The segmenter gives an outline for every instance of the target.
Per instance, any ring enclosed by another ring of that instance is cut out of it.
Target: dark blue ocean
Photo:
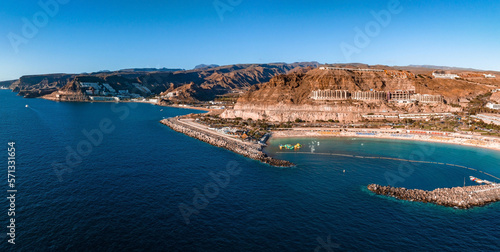
[[[480,170],[500,178],[500,153],[491,150],[450,145],[403,141],[374,140],[359,138],[273,139],[266,151],[271,155],[294,162],[298,166],[291,168],[275,168],[209,145],[175,132],[158,122],[161,118],[200,112],[142,104],[84,103],[60,103],[38,99],[24,99],[7,90],[0,90],[0,160],[2,164],[0,180],[0,217],[2,228],[0,232],[0,251],[354,251],[500,251],[500,203],[469,210],[458,210],[427,204],[402,201],[373,194],[366,190],[366,185],[374,183],[412,188],[430,189],[463,185],[465,177],[472,176],[493,180]],[[10,140],[16,143],[16,212],[15,245],[9,244],[5,234],[9,232],[7,166],[7,144]],[[480,171],[469,170],[454,166],[365,158],[360,157],[389,157],[463,165]],[[279,143],[304,144],[303,150],[283,152],[276,147]],[[357,159],[336,154],[357,155]]]

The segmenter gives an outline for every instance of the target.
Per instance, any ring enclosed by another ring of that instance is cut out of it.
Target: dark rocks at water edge
[[[460,187],[448,188],[439,188],[432,191],[428,191],[416,189],[410,189],[387,186],[382,186],[374,184],[371,184],[366,187],[376,194],[389,196],[400,199],[410,201],[415,201],[427,203],[431,203],[444,206],[465,209],[484,205],[498,201],[500,201],[500,185],[484,185]]]
[[[258,144],[248,143],[248,144],[235,140],[217,135],[204,130],[201,130],[181,122],[175,118],[161,120],[161,123],[166,125],[176,131],[197,139],[210,144],[214,146],[223,148],[252,159],[260,161],[276,167],[291,167],[296,165],[286,160],[275,159],[262,152],[262,146]]]

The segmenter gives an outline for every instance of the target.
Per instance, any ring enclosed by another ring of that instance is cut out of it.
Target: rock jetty
[[[366,187],[376,194],[389,196],[400,199],[410,201],[416,201],[457,208],[464,209],[481,206],[494,202],[500,201],[500,185],[484,185],[460,187],[448,188],[439,188],[432,191],[428,191],[416,189],[410,189],[387,186],[383,186],[374,184],[371,184]]]
[[[262,147],[260,144],[244,143],[238,140],[220,136],[207,130],[203,130],[192,126],[179,120],[179,118],[170,118],[161,120],[161,123],[176,131],[205,142],[217,147],[221,147],[241,155],[277,167],[288,167],[295,166],[294,164],[288,161],[276,159],[268,156],[266,153],[262,152]]]

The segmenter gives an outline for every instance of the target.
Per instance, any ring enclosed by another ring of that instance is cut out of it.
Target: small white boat
[[[30,106],[26,105],[24,106],[27,108]]]

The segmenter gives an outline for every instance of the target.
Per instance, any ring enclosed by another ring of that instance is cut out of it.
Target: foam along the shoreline
[[[282,167],[290,167],[295,165],[288,161],[275,159],[262,152],[262,146],[259,144],[244,142],[238,139],[232,138],[208,129],[190,119],[183,119],[176,117],[178,118],[170,118],[161,120],[161,123],[176,131],[210,144],[214,146],[224,148],[233,152],[249,158],[263,162],[273,166]]]

